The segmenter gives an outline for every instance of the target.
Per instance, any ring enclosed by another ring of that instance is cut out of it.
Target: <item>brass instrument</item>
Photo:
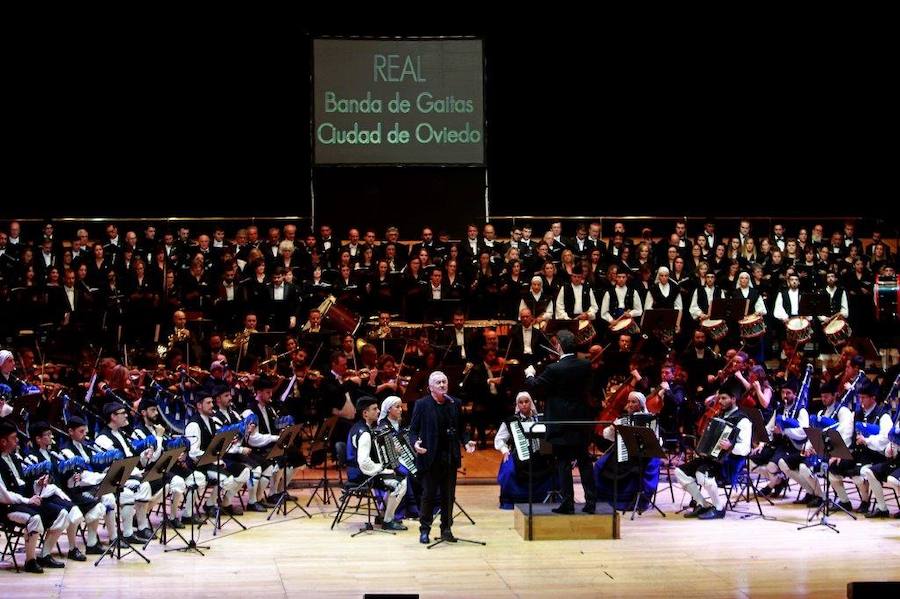
[[[250,335],[257,332],[255,329],[244,329],[244,330],[236,334],[234,338],[230,340],[228,339],[223,340],[222,346],[224,351],[232,351],[240,349],[244,345],[246,344],[249,339]]]
[[[176,343],[183,342],[189,340],[191,336],[190,332],[186,327],[181,329],[176,329],[173,333],[168,336],[168,342],[165,346],[160,343],[157,347],[157,353],[160,359],[164,359],[168,352],[172,351]]]

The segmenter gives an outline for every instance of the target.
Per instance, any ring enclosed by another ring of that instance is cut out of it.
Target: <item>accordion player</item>
[[[500,509],[512,509],[515,503],[528,501],[529,461],[531,466],[532,497],[541,500],[558,486],[552,459],[539,452],[541,440],[528,437],[528,432],[533,424],[541,419],[528,392],[520,392],[516,399],[516,410],[513,417],[502,423],[494,439],[494,448],[503,455],[497,477],[497,481],[500,487]]]
[[[726,499],[719,494],[719,482],[733,484],[751,449],[752,424],[748,417],[737,407],[735,396],[727,390],[721,390],[718,395],[717,400],[721,407],[722,417],[713,420],[704,432],[696,451],[699,456],[675,470],[676,477],[681,485],[693,498],[694,509],[686,513],[685,517],[705,519],[715,519],[724,518]],[[705,489],[709,499],[704,498],[701,489]]]

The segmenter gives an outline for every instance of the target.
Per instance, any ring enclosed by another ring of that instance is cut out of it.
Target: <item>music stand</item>
[[[166,545],[168,542],[166,535],[169,525],[169,521],[166,508],[166,500],[168,481],[166,476],[170,470],[176,463],[180,457],[187,449],[183,446],[179,446],[163,452],[157,460],[145,472],[142,482],[151,483],[159,479],[163,479],[162,498],[162,522],[153,533],[159,532],[159,541],[161,545]],[[173,528],[174,534],[187,544],[188,542],[177,529]],[[144,545],[145,550],[155,538],[152,536]]]
[[[771,516],[767,516],[763,513],[759,499],[759,491],[757,486],[751,475],[750,460],[750,455],[745,461],[745,469],[746,483],[737,495],[735,502],[740,501],[742,493],[746,490],[747,495],[746,500],[749,504],[750,498],[750,491],[753,490],[753,497],[757,505],[758,513],[746,513],[740,517],[744,519],[755,517],[760,517],[765,520],[769,520],[773,521],[777,519]],[[768,443],[770,442],[764,419],[761,411],[757,408],[744,410],[752,424],[751,446],[756,446],[762,443]],[[767,496],[763,495],[770,505],[775,505]],[[732,511],[737,511],[732,508]]]
[[[215,512],[213,535],[215,536],[220,529],[230,521],[233,521],[245,531],[246,527],[236,519],[233,513],[228,514],[228,518],[223,525],[221,519],[222,501],[223,497],[221,481],[223,464],[219,464],[237,435],[236,431],[230,430],[216,434],[210,442],[203,456],[198,459],[196,465],[197,469],[210,464],[214,465],[216,476],[216,490],[217,498]],[[204,525],[200,524],[198,528]]]
[[[710,309],[710,319],[719,319],[734,322],[743,319],[747,313],[747,308],[748,300],[741,298],[727,298],[729,299],[715,298]]]
[[[117,537],[94,563],[96,567],[108,555],[121,561],[123,545],[127,550],[126,555],[130,552],[134,552],[148,563],[151,561],[125,539],[124,540],[121,523],[121,510],[120,495],[130,477],[133,470],[140,463],[140,455],[117,460],[111,463],[103,480],[94,496],[96,500],[100,501],[102,496],[110,493],[114,493],[116,508],[116,527]]]
[[[798,312],[800,315],[815,316],[830,316],[830,300],[826,293],[801,293],[799,299]]]
[[[474,526],[474,522],[458,503],[455,496],[455,485],[453,485],[454,489],[454,495],[453,500],[450,506],[450,521],[451,527],[454,519],[453,508],[454,504],[470,521]],[[484,546],[486,546],[486,542],[475,540],[462,538],[454,536],[456,542],[460,542]],[[440,538],[426,547],[429,550],[442,543],[449,542],[441,536]],[[447,488],[450,488],[450,480],[455,473],[452,468],[447,468]],[[450,442],[455,444],[456,440],[451,438]]]
[[[674,333],[679,313],[673,309],[653,309],[643,312],[641,323],[641,330],[650,333],[657,337],[664,345],[669,346],[674,340]],[[662,332],[671,331],[672,337],[667,344],[664,342]]]
[[[284,340],[285,332],[256,332],[250,334],[247,342],[247,346],[244,355],[259,356],[266,356],[266,349],[276,347],[278,343]]]
[[[656,458],[663,459],[665,455],[655,434],[650,428],[643,426],[621,426],[617,425],[616,430],[625,444],[630,459],[636,460],[639,466],[638,473],[642,483],[644,469],[649,459]],[[638,511],[638,505],[642,497],[650,502],[650,506],[656,510],[665,518],[666,514],[656,505],[654,496],[649,496],[641,488],[636,495],[630,519],[634,520],[635,515]],[[610,458],[617,459],[617,455]],[[619,499],[615,498],[614,503]]]
[[[807,427],[805,431],[813,449],[822,462],[823,468],[825,491],[825,500],[808,519],[809,523],[821,513],[821,518],[819,522],[798,527],[799,530],[822,525],[839,534],[836,525],[828,521],[832,505],[856,520],[855,516],[832,499],[830,495],[829,466],[829,461],[832,456],[841,459],[854,460],[852,455],[837,430],[831,430],[826,431],[817,428]]]
[[[439,323],[447,324],[452,322],[452,316],[455,311],[461,308],[461,299],[442,299],[438,300],[430,299],[425,305],[424,322],[429,323]]]
[[[328,445],[331,437],[338,422],[339,416],[331,416],[325,420],[321,426],[317,429],[316,435],[310,446],[310,456],[309,463],[312,464],[312,456],[315,451],[325,450],[325,457],[323,463],[323,476],[317,483],[305,507],[309,507],[313,499],[321,490],[322,496],[322,503],[326,506],[333,499],[336,506],[338,503],[336,495],[329,481],[328,474]]]
[[[284,429],[280,432],[279,437],[265,459],[268,461],[275,461],[284,472],[281,494],[272,512],[267,518],[268,521],[277,513],[283,509],[283,514],[285,517],[294,510],[299,508],[310,518],[312,518],[311,514],[302,506],[298,503],[296,499],[288,493],[288,486],[286,460],[286,454],[288,449],[294,446],[297,438],[301,433],[302,424],[295,424]],[[287,508],[287,501],[293,502],[294,507],[289,510]]]

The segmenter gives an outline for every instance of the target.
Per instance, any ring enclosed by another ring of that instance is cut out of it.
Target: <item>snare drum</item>
[[[637,322],[632,317],[626,317],[613,324],[610,329],[613,333],[635,335],[640,333],[640,328]]]
[[[701,327],[712,341],[718,342],[727,335],[729,329],[726,322],[721,319],[709,319],[701,321]]]
[[[829,343],[836,347],[844,345],[849,339],[852,334],[852,331],[849,325],[845,320],[838,318],[828,323],[824,328],[825,335]]]
[[[766,326],[763,317],[757,314],[752,314],[739,321],[741,338],[748,339],[761,337],[766,331]]]
[[[797,316],[789,319],[786,325],[786,337],[787,341],[795,345],[799,345],[804,344],[812,338],[813,332],[809,322],[803,316]]]
[[[587,345],[593,340],[596,335],[596,332],[590,320],[579,321],[579,329],[575,336],[575,341],[577,345]]]

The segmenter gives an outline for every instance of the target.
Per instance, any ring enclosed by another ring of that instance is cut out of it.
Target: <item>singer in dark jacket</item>
[[[539,376],[535,376],[535,370],[530,365],[526,370],[526,383],[530,388],[546,390],[545,421],[587,421],[595,419],[589,407],[589,390],[591,379],[590,361],[576,358],[574,334],[562,329],[557,335],[563,354],[558,361],[547,367]],[[587,450],[592,429],[590,425],[548,425],[546,440],[553,445],[553,453],[556,458],[562,498],[561,506],[552,510],[557,513],[574,513],[574,486],[572,474],[572,460],[577,462],[585,497],[584,512],[591,513],[595,511],[596,491],[592,474],[592,462]]]
[[[451,531],[454,505],[457,469],[461,463],[462,431],[460,427],[460,401],[447,395],[448,382],[446,375],[438,370],[429,376],[429,394],[416,401],[409,430],[409,440],[416,453],[416,465],[420,474],[423,490],[420,513],[420,542],[426,544],[430,542],[429,535],[433,519],[435,495],[439,487],[441,492],[441,538],[448,542],[457,542]],[[470,440],[465,446],[467,452],[474,452],[475,444]]]

